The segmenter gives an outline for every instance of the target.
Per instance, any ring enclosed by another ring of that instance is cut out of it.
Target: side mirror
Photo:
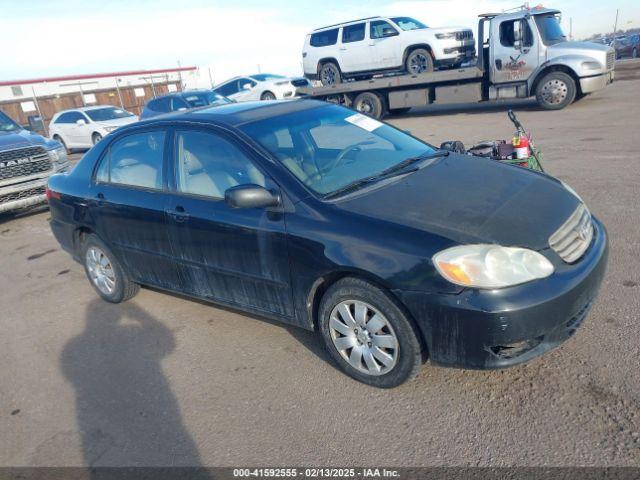
[[[514,21],[513,27],[514,31],[513,30],[514,40],[514,47],[517,51],[522,49],[523,31],[523,20],[518,21]]]
[[[87,124],[86,120],[82,119],[78,119],[76,122],[76,123],[78,126],[82,126]]]
[[[399,34],[395,29],[387,27],[388,28],[383,28],[382,32],[382,36],[385,37],[391,37],[399,35]]]
[[[231,208],[258,208],[275,207],[280,204],[280,200],[278,196],[273,194],[263,187],[252,184],[241,185],[230,188],[225,191],[225,201]]]

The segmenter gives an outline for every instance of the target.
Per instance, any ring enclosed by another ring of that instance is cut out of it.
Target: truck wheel
[[[389,388],[397,386],[411,379],[416,375],[422,364],[422,348],[415,329],[397,304],[388,293],[372,284],[356,278],[343,278],[330,287],[323,297],[319,307],[318,318],[320,330],[327,350],[340,369],[353,378],[369,385],[381,388]]]
[[[83,261],[86,274],[91,284],[98,294],[105,300],[112,303],[119,303],[127,300],[133,297],[139,290],[139,285],[130,281],[122,267],[109,249],[96,235],[93,234],[88,236],[82,247]]]
[[[419,48],[410,52],[405,61],[405,68],[408,73],[413,74],[418,74],[432,72],[434,69],[434,64],[433,59],[429,51],[425,49]]]
[[[322,64],[319,70],[319,77],[322,85],[326,86],[331,85],[338,84],[342,82],[341,73],[339,67],[335,63],[331,62],[327,62]]]
[[[356,111],[377,119],[381,119],[386,112],[384,102],[380,96],[373,92],[364,92],[356,96],[352,106]]]
[[[551,110],[560,110],[573,102],[576,97],[577,91],[575,82],[571,76],[563,72],[555,71],[544,76],[537,85],[536,90],[536,98],[539,106],[544,109]]]

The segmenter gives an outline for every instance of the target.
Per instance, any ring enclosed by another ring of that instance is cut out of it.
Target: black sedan
[[[342,370],[358,380],[379,387],[394,387],[414,376],[427,357],[434,364],[466,368],[500,368],[524,362],[560,344],[576,330],[594,301],[605,271],[608,243],[605,229],[570,188],[548,175],[487,159],[441,151],[393,127],[339,106],[311,100],[232,104],[161,117],[121,128],[88,152],[70,173],[51,177],[47,193],[51,208],[51,227],[60,244],[84,266],[92,286],[105,301],[121,302],[134,296],[141,284],[177,292],[319,331],[331,356]]]

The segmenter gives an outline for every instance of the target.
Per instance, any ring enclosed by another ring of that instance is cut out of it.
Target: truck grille
[[[474,38],[473,37],[473,32],[470,30],[466,30],[464,31],[460,31],[456,32],[456,40],[460,41],[470,39]]]
[[[590,212],[583,203],[581,204],[568,219],[549,239],[549,245],[566,263],[573,263],[580,259],[591,243],[593,236],[594,230]]]
[[[0,205],[5,203],[28,198],[35,196],[41,195],[45,195],[45,186],[41,186],[30,189],[14,192],[4,195],[0,195]]]
[[[0,180],[5,180],[10,178],[26,176],[49,171],[53,167],[48,153],[41,147],[28,147],[2,152],[0,152]]]
[[[610,49],[607,53],[607,57],[606,61],[607,63],[606,67],[608,71],[614,69],[615,59],[615,51]]]

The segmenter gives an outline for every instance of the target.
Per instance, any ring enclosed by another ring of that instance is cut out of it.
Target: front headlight
[[[455,31],[450,33],[439,33],[435,34],[435,37],[438,39],[451,39],[456,37]]]
[[[120,127],[118,126],[104,126],[103,129],[110,133],[118,129]]]
[[[542,255],[532,250],[514,247],[505,247],[497,245],[480,244],[478,245],[465,245],[453,247],[442,251],[433,256],[433,261],[439,273],[446,279],[455,284],[463,286],[490,289],[501,288],[520,284],[534,280],[548,277],[553,273],[554,268],[550,261]]]
[[[57,163],[65,163],[68,161],[68,157],[66,151],[64,147],[59,147],[48,151],[51,160]]]
[[[599,62],[595,61],[586,61],[581,64],[583,69],[588,70],[599,70],[603,68],[603,67]]]

